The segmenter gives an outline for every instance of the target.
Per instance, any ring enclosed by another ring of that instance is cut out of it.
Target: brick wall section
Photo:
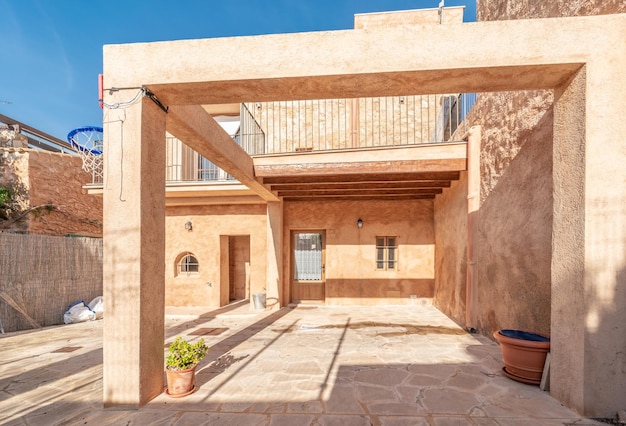
[[[484,21],[518,19],[576,16],[600,15],[605,14],[626,13],[626,3],[622,0],[552,0],[548,1],[526,0],[510,0],[504,1],[482,0],[477,0],[477,21]]]
[[[29,229],[31,233],[51,235],[60,235],[75,234],[87,236],[102,236],[102,198],[87,195],[82,188],[84,184],[91,183],[91,174],[82,170],[82,161],[79,157],[71,155],[30,150],[29,156],[30,206],[51,203],[56,206],[54,210],[31,218]]]
[[[87,195],[82,187],[91,181],[91,175],[82,170],[82,161],[79,157],[67,154],[53,153],[28,149],[1,149],[0,157],[0,185],[9,186],[17,192],[22,210],[50,204],[52,209],[40,208],[12,223],[3,224],[3,228],[13,231],[62,236],[70,234],[97,237],[102,237],[102,198]]]

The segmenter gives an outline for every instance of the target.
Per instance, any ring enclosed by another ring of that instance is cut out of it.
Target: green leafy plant
[[[178,336],[168,348],[168,354],[166,360],[166,368],[172,370],[186,370],[198,364],[200,360],[202,360],[209,350],[208,346],[204,343],[204,339],[200,339],[197,343],[193,344],[190,343]]]
[[[4,220],[9,219],[11,213],[13,208],[13,201],[12,194],[10,189],[4,186],[0,186],[0,219]]]
[[[4,208],[9,206],[8,205],[13,202],[12,198],[11,193],[9,188],[2,186],[0,186],[0,208]]]

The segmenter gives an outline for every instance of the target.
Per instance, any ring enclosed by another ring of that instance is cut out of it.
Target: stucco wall
[[[491,336],[492,332],[501,328],[523,329],[546,333],[550,333],[552,203],[552,132],[553,116],[551,91],[481,93],[467,119],[471,125],[481,125],[482,131],[480,170],[480,207],[475,217],[476,231],[474,238],[475,283],[474,324],[466,324],[465,316],[467,228],[467,187],[465,177],[438,196],[435,203],[436,259],[436,282],[434,303],[445,313],[461,325],[475,327],[480,333]]]
[[[367,305],[416,303],[416,299],[431,301],[434,287],[434,249],[433,202],[429,200],[399,201],[341,201],[321,203],[299,202],[284,203],[284,268],[285,285],[289,287],[291,275],[290,230],[326,230],[326,304],[341,304]],[[397,271],[376,271],[375,256],[375,236],[397,236],[399,263]],[[364,224],[360,230],[357,226],[358,217],[362,219]]]
[[[436,197],[434,205],[435,253],[435,287],[433,303],[444,313],[460,325],[465,323],[466,296],[467,244],[467,172],[462,172],[460,180],[452,183],[450,188],[444,189],[443,193]]]
[[[488,336],[499,328],[513,328],[550,333],[550,324],[552,205],[552,127],[553,119],[551,90],[530,92],[480,94],[468,118],[472,125],[480,125],[482,129],[480,172],[480,207],[476,217],[477,231],[474,237],[475,282],[474,286],[476,294],[474,310],[477,324],[465,324],[464,305],[454,301],[454,295],[465,292],[456,286],[463,287],[465,278],[457,266],[457,280],[447,278],[450,268],[443,268],[444,259],[437,259],[437,270],[443,274],[438,281],[436,303],[449,315],[463,325],[476,327],[479,332]],[[445,240],[453,245],[446,250],[460,254],[464,251],[466,238],[463,236],[455,246],[450,238]],[[442,196],[435,209],[446,208],[448,202]],[[457,193],[456,203],[463,204],[462,193]],[[449,235],[437,225],[437,234]],[[436,217],[445,216],[446,212],[437,210]]]
[[[500,328],[522,329],[550,333],[550,324],[552,205],[552,132],[553,114],[550,104],[551,92],[537,92],[518,105],[510,102],[525,100],[520,96],[492,95],[489,102],[481,103],[476,112],[485,131],[485,138],[481,155],[481,204],[478,214],[478,231],[475,241],[477,267],[477,329],[488,335]],[[515,122],[516,129],[510,129],[506,122]],[[493,113],[502,110],[502,116]]]
[[[553,91],[526,91],[517,92],[479,94],[478,99],[469,117],[471,124],[483,126],[483,139],[481,149],[481,202],[476,243],[478,305],[477,310],[479,332],[489,335],[498,328],[520,328],[550,333],[551,262],[552,258],[552,167]],[[527,0],[494,1],[477,0],[477,20],[481,21],[625,13],[626,3],[619,0],[597,0],[538,2]]]
[[[258,292],[265,287],[266,277],[266,205],[225,205],[214,206],[168,207],[166,213],[166,257],[165,302],[166,306],[220,306],[228,302],[229,278],[229,236],[250,236],[251,292]],[[176,277],[176,262],[180,255],[186,252],[193,252],[199,263],[199,273],[190,275],[180,274]],[[192,221],[192,231],[185,230],[186,221]]]

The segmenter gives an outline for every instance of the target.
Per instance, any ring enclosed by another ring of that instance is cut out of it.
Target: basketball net
[[[103,129],[100,127],[83,127],[71,131],[68,135],[68,141],[76,150],[82,161],[82,167],[84,171],[92,173],[92,183],[103,183]]]

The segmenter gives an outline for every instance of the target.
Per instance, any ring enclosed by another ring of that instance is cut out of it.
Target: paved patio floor
[[[578,416],[535,386],[520,384],[502,376],[499,346],[483,336],[467,334],[433,306],[375,307],[325,307],[303,306],[275,311],[254,311],[244,302],[214,311],[169,309],[166,318],[166,343],[178,335],[197,338],[189,333],[201,331],[213,333],[202,336],[212,349],[199,366],[196,392],[185,398],[172,398],[162,394],[137,411],[103,410],[102,405],[102,321],[54,327],[33,331],[7,334],[0,337],[0,424],[5,425],[291,425],[357,426],[364,425],[542,425],[599,424]],[[77,349],[72,352],[54,352],[67,347]]]

